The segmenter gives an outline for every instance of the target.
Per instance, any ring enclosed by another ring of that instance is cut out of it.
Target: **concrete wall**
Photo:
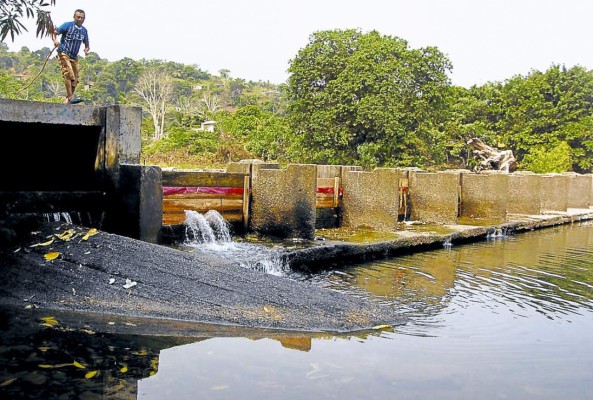
[[[317,165],[317,178],[327,178],[342,177],[345,172],[350,171],[362,171],[363,169],[362,167],[358,166],[331,165],[330,165]]]
[[[509,214],[519,214],[536,215],[541,213],[541,189],[542,181],[541,177],[533,173],[521,173],[517,172],[509,175],[507,210]]]
[[[590,202],[590,196],[592,183],[590,175],[566,174],[568,178],[567,199],[567,208],[589,208]]]
[[[357,171],[346,171],[342,177],[342,185],[344,190],[343,201],[343,226],[354,228],[361,227],[366,227],[385,230],[391,230],[396,229],[398,221],[399,197],[399,181],[401,174],[398,169],[378,168],[371,172]]]
[[[453,224],[457,222],[459,210],[459,194],[460,174],[455,172],[445,172],[433,173],[410,171],[410,178],[409,194],[410,204],[410,219],[414,221],[421,221],[430,223],[445,224]]]
[[[460,218],[499,220],[505,220],[507,215],[508,183],[508,174],[498,173],[489,174],[483,173],[478,174],[470,173],[461,173],[461,209]]]
[[[565,212],[568,207],[568,178],[566,175],[554,174],[545,174],[540,176],[541,183],[540,192],[540,199],[541,203],[540,208],[542,213],[551,212]]]
[[[286,169],[259,169],[252,181],[252,201],[250,230],[260,234],[286,238],[291,237],[297,237],[307,239],[313,239],[315,235],[315,213],[317,165],[299,164],[289,164]]]
[[[162,206],[162,193],[159,167],[140,168],[141,134],[141,108],[116,106],[100,107],[0,99],[0,132],[19,132],[11,137],[13,147],[3,146],[0,152],[0,170],[11,170],[10,179],[0,180],[0,202],[3,209],[11,209],[11,205],[6,203],[6,199],[27,199],[26,207],[18,209],[18,213],[37,212],[42,211],[44,206],[55,212],[92,211],[101,215],[100,219],[88,222],[109,232],[122,234],[147,241],[155,241],[160,225],[158,212]]]
[[[163,200],[162,181],[162,172],[160,168],[155,166],[125,165],[119,165],[119,187],[118,191],[111,200],[112,207],[106,213],[103,230],[157,244],[159,232],[161,228]]]

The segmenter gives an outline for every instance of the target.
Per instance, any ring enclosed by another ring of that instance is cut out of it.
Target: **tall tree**
[[[36,33],[39,38],[49,34],[53,28],[53,24],[51,20],[50,13],[46,8],[55,5],[56,0],[41,0],[2,0],[0,3],[0,41],[4,41],[9,34],[13,42],[16,36],[27,30],[22,21],[23,18],[31,18],[36,17],[36,24],[37,28]]]
[[[307,46],[300,50],[289,66],[289,117],[297,139],[292,152],[302,161],[321,163],[358,163],[368,166],[381,166],[424,165],[433,163],[443,157],[443,138],[440,129],[446,107],[445,92],[450,83],[446,73],[452,68],[449,60],[436,47],[410,49],[406,41],[396,37],[380,35],[376,30],[364,34],[359,30],[335,30],[317,32],[312,35]]]
[[[160,139],[164,137],[164,123],[166,111],[166,106],[171,96],[173,89],[173,84],[171,76],[160,70],[152,67],[145,70],[140,76],[134,90],[139,94],[146,104],[148,111],[152,118],[154,126],[154,139]]]

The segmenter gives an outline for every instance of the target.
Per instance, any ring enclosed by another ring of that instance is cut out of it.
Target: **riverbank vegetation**
[[[90,105],[102,106],[113,104],[142,107],[143,163],[177,168],[223,168],[228,162],[254,158],[282,163],[305,163],[361,165],[365,167],[418,167],[430,170],[450,168],[472,168],[474,161],[466,141],[475,137],[496,148],[513,151],[520,169],[542,173],[572,171],[583,173],[593,172],[593,72],[579,66],[552,65],[545,71],[532,70],[525,75],[513,76],[502,82],[491,82],[466,88],[452,85],[448,76],[454,66],[437,47],[413,49],[401,38],[352,29],[315,32],[288,65],[289,78],[286,83],[255,82],[233,77],[231,71],[221,70],[214,74],[203,70],[197,65],[186,65],[172,61],[123,59],[111,62],[92,52],[81,60],[81,83],[76,93]],[[10,51],[5,43],[0,42],[0,97],[61,103],[64,95],[63,81],[50,49]]]

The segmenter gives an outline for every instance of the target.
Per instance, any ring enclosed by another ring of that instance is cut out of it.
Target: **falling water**
[[[211,227],[217,242],[231,242],[232,239],[231,236],[229,223],[223,218],[221,214],[214,210],[209,210],[204,217]]]
[[[186,236],[186,244],[200,244],[223,243],[231,241],[230,229],[228,224],[220,214],[214,210],[210,210],[204,215],[198,212],[190,210],[185,211],[186,218],[184,223]]]
[[[235,260],[237,264],[245,268],[273,275],[282,276],[292,274],[288,262],[279,254],[278,250],[257,244],[233,241],[229,224],[216,210],[210,210],[205,215],[195,211],[185,210],[186,219],[184,223],[186,234],[185,245],[191,247],[196,251],[204,253],[224,254],[226,260]]]
[[[44,213],[43,215],[44,219],[48,222],[58,222],[63,221],[69,224],[72,224],[72,218],[70,214],[71,213],[63,212],[57,212],[55,213]]]

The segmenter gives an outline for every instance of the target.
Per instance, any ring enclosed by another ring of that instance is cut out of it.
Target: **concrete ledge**
[[[443,225],[453,232],[444,234],[425,232],[400,231],[397,239],[380,241],[372,243],[349,243],[334,241],[325,241],[308,248],[288,251],[283,256],[293,270],[312,272],[339,267],[345,262],[350,263],[361,262],[441,248],[447,245],[459,244],[484,240],[490,235],[500,232],[512,234],[593,219],[593,210],[585,209],[570,209],[566,212],[544,215],[516,215],[514,219],[509,222],[488,226],[454,225]]]

